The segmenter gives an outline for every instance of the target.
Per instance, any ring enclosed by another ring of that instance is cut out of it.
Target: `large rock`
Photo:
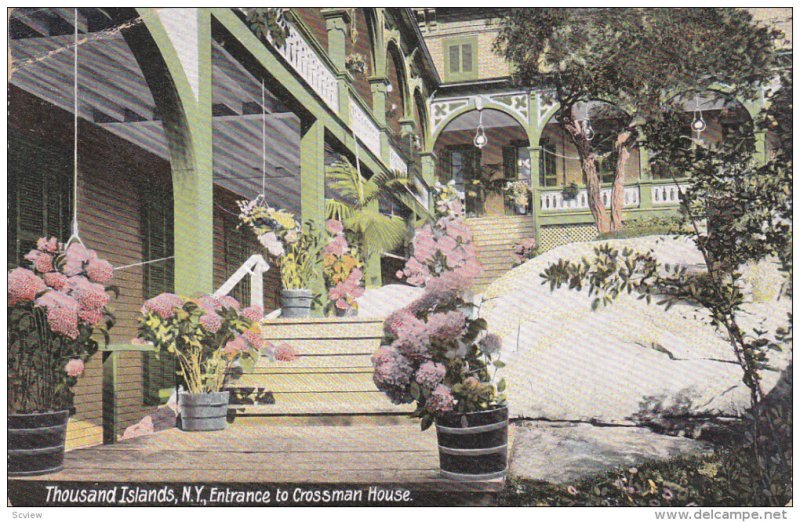
[[[563,288],[552,292],[542,284],[541,274],[549,264],[561,258],[573,260],[591,257],[598,242],[571,244],[552,250],[511,271],[487,289],[481,311],[491,329],[503,337],[503,358],[508,366],[499,374],[507,378],[510,409],[513,415],[558,420],[591,421],[627,424],[652,423],[654,417],[739,416],[749,405],[749,393],[741,381],[741,372],[725,336],[710,325],[706,311],[687,304],[676,305],[669,310],[626,295],[611,305],[592,312],[587,291],[579,292]],[[742,325],[748,332],[756,327],[771,331],[784,322],[791,307],[790,299],[778,299],[782,280],[774,263],[744,267],[748,302],[741,316]],[[687,265],[692,270],[702,270],[702,257],[690,240],[654,237],[608,241],[620,248],[628,246],[638,251],[650,251],[664,263]],[[762,385],[768,392],[777,382],[780,370],[788,364],[792,354],[775,352],[770,354],[770,364],[775,371],[764,370]]]
[[[417,287],[400,284],[391,284],[379,288],[367,289],[362,297],[357,299],[358,307],[358,317],[367,318],[385,318],[394,311],[408,305],[422,294],[423,290]]]
[[[710,451],[711,446],[707,443],[685,438],[656,434],[645,428],[633,427],[599,427],[586,424],[564,423],[527,422],[515,427],[513,444],[510,456],[510,476],[563,484],[570,484],[584,478],[620,467],[628,468],[637,466],[647,461],[668,459],[679,455],[696,454]]]

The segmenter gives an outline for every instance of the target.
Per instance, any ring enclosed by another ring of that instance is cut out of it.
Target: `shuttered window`
[[[449,40],[444,43],[445,47],[445,80],[449,82],[455,82],[476,79],[478,76],[478,70],[476,58],[477,43],[477,39],[471,37],[469,38],[461,38]]]
[[[147,261],[173,256],[173,202],[171,190],[165,190],[161,184],[149,179],[142,190],[141,198],[142,204],[141,228],[142,232],[143,259]],[[175,386],[176,361],[174,356],[166,353],[157,354],[146,352],[143,356],[143,392],[145,404],[155,405],[165,403]],[[162,293],[174,291],[174,259],[143,264],[143,288],[145,300]]]
[[[71,151],[66,151],[32,141],[15,134],[9,134],[8,163],[8,223],[7,262],[9,268],[19,266],[25,254],[35,247],[38,238],[55,236],[61,241],[65,241],[69,235],[69,228],[71,213],[71,198],[72,162]]]

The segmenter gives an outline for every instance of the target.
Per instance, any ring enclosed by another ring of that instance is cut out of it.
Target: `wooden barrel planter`
[[[291,290],[283,289],[280,294],[281,312],[281,317],[288,318],[305,318],[310,316],[310,312],[312,301],[312,295],[310,290],[306,289],[297,289]]]
[[[436,419],[436,426],[439,449],[440,467],[443,476],[449,479],[461,481],[478,481],[495,479],[505,477],[507,470],[508,423],[508,408],[504,408],[466,414],[452,413],[444,414]]]
[[[184,431],[217,431],[226,429],[230,391],[203,393],[194,394],[190,393],[181,393],[179,397],[180,417],[180,428]]]
[[[9,414],[7,418],[8,452],[8,476],[29,476],[53,473],[63,469],[66,435],[69,413],[66,409],[56,412],[25,414]]]

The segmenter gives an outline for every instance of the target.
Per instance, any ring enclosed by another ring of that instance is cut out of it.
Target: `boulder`
[[[651,425],[660,417],[736,417],[749,407],[749,392],[741,381],[742,374],[724,334],[709,324],[708,312],[689,304],[678,304],[668,310],[626,294],[610,305],[592,312],[589,294],[563,288],[550,292],[540,275],[549,264],[563,258],[575,261],[593,256],[593,250],[601,242],[573,243],[548,252],[507,273],[486,290],[480,314],[487,319],[490,329],[503,337],[503,359],[507,366],[498,373],[507,379],[509,404],[512,415],[541,419]],[[772,331],[785,321],[792,301],[779,297],[781,279],[774,261],[743,268],[748,301],[741,316],[742,326],[749,331],[755,328]],[[651,251],[662,263],[681,264],[700,271],[704,260],[691,241],[657,236],[641,238],[607,241],[619,248],[629,247],[637,251]],[[763,386],[768,392],[778,380],[780,372],[790,361],[792,353],[770,352],[770,370],[763,371]]]
[[[358,307],[358,317],[363,318],[385,318],[394,311],[407,305],[420,296],[423,292],[422,288],[400,284],[391,284],[378,288],[371,288],[366,290],[363,296],[357,299]]]
[[[590,476],[606,472],[619,467],[630,468],[652,460],[662,460],[682,455],[699,454],[710,451],[713,447],[708,443],[684,438],[656,434],[645,428],[636,427],[600,426],[577,423],[526,422],[515,426],[511,452],[509,474],[515,477],[561,484],[570,484]]]

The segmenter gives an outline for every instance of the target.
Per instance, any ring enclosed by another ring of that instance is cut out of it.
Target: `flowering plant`
[[[228,296],[215,297],[206,295],[197,299],[189,299],[170,293],[163,293],[143,303],[139,320],[138,336],[134,343],[151,344],[156,348],[156,353],[166,352],[174,355],[179,365],[176,373],[183,379],[189,393],[207,393],[221,391],[228,373],[235,363],[247,360],[254,361],[265,347],[259,323],[263,318],[263,310],[259,307],[249,307],[241,310],[237,300]]]
[[[282,288],[287,289],[306,289],[314,275],[318,250],[318,239],[312,223],[308,222],[303,228],[291,212],[270,207],[260,197],[255,200],[238,202],[240,209],[240,221],[251,229],[265,248],[269,256],[280,269]]]
[[[511,181],[506,183],[505,188],[506,196],[516,205],[528,207],[528,203],[529,187],[525,182],[521,180]]]
[[[99,258],[95,252],[76,242],[66,247],[53,238],[40,238],[37,247],[24,256],[31,268],[19,267],[8,272],[8,409],[13,412],[24,413],[63,409],[71,406],[73,395],[71,390],[85,369],[85,364],[100,346],[95,334],[101,334],[107,344],[109,329],[114,325],[114,317],[106,307],[110,300],[108,292],[117,292],[116,288],[108,285],[113,277],[113,268],[108,262]]]
[[[537,246],[535,238],[525,238],[513,246],[512,254],[515,258],[515,262],[514,266],[518,266],[531,259],[536,256],[536,250]]]
[[[505,384],[502,379],[496,386],[493,381],[496,369],[504,365],[498,358],[501,344],[498,336],[488,333],[486,320],[477,317],[475,306],[466,301],[464,296],[482,270],[476,258],[469,231],[450,206],[437,206],[441,215],[434,226],[426,225],[416,231],[413,247],[413,255],[399,275],[407,277],[411,284],[425,287],[422,296],[389,316],[384,324],[384,335],[381,346],[372,358],[374,368],[373,381],[396,404],[416,402],[417,407],[413,415],[420,418],[422,430],[429,428],[435,417],[450,412],[464,413],[491,409],[503,405]]]
[[[351,74],[356,75],[362,75],[366,74],[367,70],[367,63],[366,59],[364,55],[359,53],[352,53],[347,55],[345,63],[345,67]]]
[[[323,262],[323,273],[328,289],[328,297],[337,310],[345,311],[358,308],[356,299],[364,294],[362,264],[346,239],[342,222],[330,218],[326,223],[326,227],[329,237],[329,242],[322,248]]]

